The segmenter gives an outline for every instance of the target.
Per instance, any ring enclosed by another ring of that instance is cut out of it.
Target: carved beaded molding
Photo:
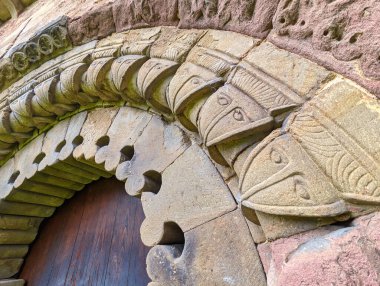
[[[114,174],[126,183],[127,193],[141,197],[147,219],[142,226],[142,240],[148,245],[181,242],[178,227],[187,235],[193,228],[227,213],[242,212],[248,221],[269,240],[287,236],[323,225],[352,218],[378,209],[380,202],[380,152],[376,142],[380,142],[380,107],[375,97],[345,79],[326,70],[311,62],[266,43],[237,33],[212,30],[181,30],[170,26],[127,31],[77,47],[36,69],[5,90],[0,123],[0,151],[5,161],[0,170],[0,213],[20,227],[17,231],[5,230],[15,241],[19,232],[30,232],[30,237],[9,250],[3,245],[4,252],[15,253],[0,259],[13,259],[16,266],[5,277],[10,277],[20,266],[28,245],[34,238],[41,218],[51,216],[54,209],[91,181]],[[166,170],[185,167],[191,178],[204,178],[203,168],[215,173],[198,144],[199,140],[219,169],[224,165],[235,171],[239,193],[234,196],[242,208],[235,211],[236,203],[217,173],[209,178],[210,192],[205,194],[190,185],[187,199],[166,191],[170,175],[185,187],[191,182],[179,178],[185,173]],[[201,270],[192,264],[184,263],[190,270],[175,281],[195,281]],[[250,263],[259,285],[265,284],[264,274],[260,274],[258,258],[254,257]],[[149,273],[153,280],[164,284],[172,278],[159,276],[152,266]],[[210,281],[218,281],[226,273],[216,272]],[[95,107],[122,106],[130,106],[102,108],[90,112],[81,110]],[[13,152],[20,143],[26,146],[13,156]],[[177,204],[170,213],[163,211]],[[179,249],[166,250],[174,255]],[[254,236],[256,243],[263,240]],[[175,120],[180,124],[166,123]]]
[[[62,16],[39,31],[25,43],[22,43],[11,48],[0,60],[0,90],[2,91],[28,73],[40,66],[45,62],[63,53],[73,47],[68,36],[67,25],[67,17]]]

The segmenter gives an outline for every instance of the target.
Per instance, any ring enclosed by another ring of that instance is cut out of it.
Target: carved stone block
[[[63,16],[52,22],[43,28],[35,32],[33,36],[28,39],[28,41],[20,43],[8,50],[4,57],[5,58],[10,60],[13,67],[13,69],[8,66],[0,64],[0,68],[1,72],[7,72],[11,71],[10,77],[7,81],[6,84],[0,85],[0,91],[3,90],[23,75],[38,67],[43,63],[50,59],[59,55],[71,48],[71,42],[69,38],[66,26],[67,18]]]
[[[220,88],[207,99],[199,113],[198,122],[199,131],[214,160],[222,165],[227,163],[231,166],[236,158],[236,154],[241,153],[247,146],[262,139],[275,127],[280,125],[290,111],[303,102],[295,93],[284,85],[269,77],[243,60],[231,73],[229,77],[226,85]]]
[[[38,167],[38,163],[40,162],[42,158],[41,156],[42,146],[45,134],[42,134],[33,140],[15,155],[14,165],[13,170],[12,178],[9,178],[13,186],[11,186],[17,188],[22,185],[25,179],[30,179],[36,172]]]
[[[134,154],[133,147],[134,143],[142,133],[149,122],[152,116],[146,112],[127,107],[120,108],[111,125],[105,137],[98,140],[104,140],[107,144],[101,147],[97,152],[95,158],[95,162],[98,164],[104,164],[104,169],[110,172],[115,172],[118,165],[125,161],[131,160]]]
[[[140,93],[143,97],[146,100],[156,109],[162,112],[170,113],[170,110],[166,98],[166,91],[170,81],[180,65],[176,62],[164,59],[153,58],[144,63],[139,71],[137,79],[137,85]]]
[[[74,158],[80,161],[87,161],[94,162],[96,153],[99,148],[103,146],[104,142],[100,139],[107,135],[107,132],[111,124],[119,109],[117,108],[103,108],[105,109],[100,109],[89,112],[87,118],[82,127],[80,134],[82,138],[82,142],[76,147],[73,153]]]
[[[170,223],[175,223],[185,232],[195,227],[235,209],[236,205],[232,195],[217,170],[208,157],[201,149],[198,145],[192,145],[166,169],[162,174],[162,184],[160,189],[157,194],[149,192],[144,192],[141,198],[144,211],[146,218],[141,227],[141,233],[142,239],[145,244],[150,246],[160,243],[169,243],[171,234]],[[159,217],[156,213],[160,213]]]
[[[65,141],[66,133],[71,119],[65,119],[48,131],[43,141],[42,152],[45,156],[39,163],[38,169],[41,170],[45,169],[48,166],[50,166],[57,162],[57,159],[61,150],[66,142]]]
[[[6,244],[4,245],[13,244],[29,244],[33,242],[37,234],[37,230],[32,231],[14,230],[0,230],[0,244]]]
[[[92,56],[94,60],[90,65],[82,78],[82,82],[81,86],[84,92],[89,95],[95,98],[98,98],[105,101],[117,101],[121,99],[118,95],[109,90],[106,79],[109,72],[115,60],[115,57],[118,53],[118,48],[111,47],[105,48],[97,48]]]
[[[10,258],[8,259],[0,259],[0,279],[12,277],[13,275],[17,274],[17,273],[22,265],[23,261],[23,259],[19,258]]]
[[[107,47],[112,48],[118,47],[121,56],[114,60],[107,76],[107,81],[103,83],[109,91],[119,95],[124,99],[136,103],[143,103],[144,101],[139,92],[136,81],[138,72],[142,65],[147,61],[151,47],[159,36],[161,31],[161,27],[156,27],[156,28],[127,31],[123,33],[118,33],[102,40],[97,45],[98,49]]]
[[[198,41],[202,37],[205,32],[202,30],[188,29],[190,30],[184,30],[171,27],[162,27],[160,35],[157,39],[153,44],[150,50],[150,58],[160,58],[169,60],[174,61],[180,63],[185,61],[187,55],[191,49]]]
[[[100,176],[109,177],[109,173],[105,171],[98,167],[89,165],[88,162],[83,163],[78,161],[74,159],[73,154],[75,148],[83,142],[83,138],[81,135],[81,131],[88,114],[86,111],[77,114],[71,117],[64,140],[58,143],[57,150],[58,152],[57,157],[58,161],[55,162],[48,166],[50,166],[56,169],[72,174],[93,180],[97,180]],[[44,168],[44,160],[40,164],[40,169]]]
[[[85,13],[80,17],[77,17],[69,21],[68,26],[69,35],[73,41],[74,45],[79,45],[90,41],[96,39],[105,37],[109,35],[113,32],[115,32],[115,26],[112,13],[112,6],[109,4],[103,6],[99,6],[92,10]]]
[[[246,160],[240,176],[243,206],[255,211],[267,237],[271,239],[294,233],[338,220],[343,220],[376,210],[379,206],[379,158],[378,143],[380,139],[377,129],[379,124],[379,111],[377,102],[352,85],[338,80],[330,84],[298,112],[291,116],[283,130],[287,132],[275,131],[254,148]],[[373,132],[367,132],[373,128]]]
[[[184,62],[187,55],[190,50],[197,42],[204,33],[204,31],[198,30],[182,30],[174,28],[162,28],[160,36],[153,44],[150,50],[150,55],[151,59],[146,62],[139,71],[137,82],[141,95],[154,107],[159,110],[165,112],[170,112],[169,106],[166,97],[166,90],[174,74],[178,68],[180,63]]]
[[[336,81],[327,86],[320,94],[289,121],[288,129],[290,133],[297,140],[317,166],[321,169],[338,191],[339,197],[354,205],[350,211],[353,216],[359,215],[368,210],[374,209],[370,205],[380,205],[380,146],[376,143],[380,142],[380,135],[377,131],[380,126],[380,108],[377,100],[371,98],[359,89],[343,81]]]
[[[39,218],[29,217],[16,216],[4,215],[0,215],[0,229],[24,230],[37,230],[39,226],[42,221],[43,220]]]
[[[304,98],[308,98],[312,97],[321,85],[325,82],[332,79],[334,74],[314,63],[288,51],[279,49],[269,43],[264,43],[253,49],[244,59],[252,65],[290,88],[300,96]]]
[[[138,196],[143,192],[157,192],[161,184],[161,173],[179,156],[189,147],[189,140],[185,135],[182,130],[173,124],[165,124],[160,118],[153,116],[149,123],[145,128],[143,132],[134,145],[134,154],[131,160],[121,163],[116,170],[116,177],[120,180],[127,180],[125,187],[128,194]]]
[[[23,257],[27,254],[28,250],[28,246],[26,245],[0,245],[0,258],[8,258]]]
[[[185,62],[177,71],[170,83],[168,89],[168,94],[167,96],[168,104],[174,114],[176,114],[180,122],[188,129],[192,131],[196,131],[196,127],[195,123],[199,112],[199,104],[195,108],[194,105],[198,102],[202,102],[213,92],[224,83],[223,79],[207,69],[189,62]],[[191,115],[186,116],[187,112]]]
[[[3,280],[0,280],[0,285],[3,286],[23,286],[25,285],[25,281],[22,279],[7,279]]]
[[[251,237],[240,210],[236,210],[206,223],[185,233],[185,245],[161,245],[153,247],[148,254],[147,263],[148,274],[156,285],[200,285],[204,286],[209,285],[266,285],[266,280],[255,245]]]
[[[220,87],[227,78],[232,69],[237,65],[242,57],[253,47],[256,42],[254,39],[237,34],[232,33],[233,37],[227,36],[226,32],[209,30],[199,41],[191,51],[185,62],[178,70],[174,76],[169,86],[167,99],[170,107],[174,113],[185,127],[193,131],[197,130],[197,120],[200,108],[202,107],[204,101],[219,87]]]

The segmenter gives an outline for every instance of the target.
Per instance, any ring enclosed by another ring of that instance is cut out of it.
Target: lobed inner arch
[[[133,30],[75,48],[27,74],[24,78],[7,89],[8,99],[1,111],[0,132],[0,148],[5,164],[0,168],[1,212],[4,224],[5,241],[0,262],[12,266],[1,277],[10,277],[17,271],[42,218],[51,216],[55,209],[91,181],[116,174],[118,179],[126,182],[126,192],[141,197],[146,217],[141,229],[142,241],[149,246],[187,242],[183,248],[177,245],[156,246],[148,258],[149,274],[157,286],[173,280],[179,285],[195,283],[207,278],[209,283],[214,283],[228,274],[246,284],[254,278],[258,285],[265,284],[265,279],[253,240],[260,242],[300,232],[376,210],[378,203],[376,184],[378,166],[375,153],[366,142],[359,142],[345,123],[347,119],[335,118],[333,103],[338,102],[347,114],[358,112],[354,104],[344,105],[349,97],[372,111],[365,113],[364,125],[379,109],[367,107],[374,105],[375,99],[352,83],[302,59],[255,39],[230,32],[207,30],[182,30],[170,27],[157,28]],[[355,171],[365,175],[372,193],[355,193],[358,180],[339,181],[323,165],[330,151],[343,154],[358,166]],[[273,67],[259,66],[263,48],[290,61],[297,72],[274,76]],[[322,153],[308,138],[319,141],[321,133],[328,144],[322,146]],[[226,241],[239,247],[240,255],[232,255],[227,250]],[[250,225],[261,237],[252,238],[246,219]],[[6,242],[15,241],[18,234],[20,245],[9,246]],[[304,82],[299,81],[298,72],[302,69]],[[232,267],[228,269],[224,265],[239,265],[240,271]],[[358,211],[357,204],[371,205]],[[218,243],[209,246],[210,238],[217,239]],[[157,257],[165,263],[156,264]]]

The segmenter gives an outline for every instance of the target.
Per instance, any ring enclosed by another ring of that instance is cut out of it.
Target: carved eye
[[[230,97],[223,93],[219,94],[218,93],[217,99],[219,104],[223,106],[229,105],[231,102],[231,101]]]
[[[270,157],[272,161],[273,162],[277,164],[283,163],[284,162],[284,158],[282,157],[281,153],[276,150],[273,149],[270,154]]]
[[[243,121],[244,119],[244,115],[243,111],[239,108],[238,108],[234,110],[233,114],[233,118],[238,121]]]
[[[191,81],[192,84],[195,85],[199,85],[200,84],[200,80],[197,78],[193,78]]]
[[[295,190],[298,196],[306,200],[310,200],[311,198],[309,193],[307,190],[306,183],[302,177],[300,176],[295,176],[294,179]]]

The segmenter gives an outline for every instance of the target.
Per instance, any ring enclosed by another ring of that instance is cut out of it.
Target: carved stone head
[[[346,212],[345,204],[338,199],[338,192],[330,180],[316,165],[297,141],[287,134],[282,135],[278,130],[275,131],[254,149],[248,157],[244,165],[241,177],[240,185],[242,193],[242,204],[249,208],[266,213],[276,215],[311,217],[330,217],[339,215]]]

